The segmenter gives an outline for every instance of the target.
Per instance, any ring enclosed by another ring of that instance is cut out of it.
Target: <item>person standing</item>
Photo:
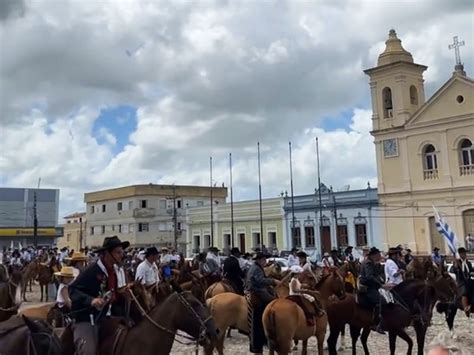
[[[249,312],[250,348],[250,352],[256,354],[263,354],[263,347],[266,343],[266,339],[263,328],[262,319],[263,312],[265,308],[275,297],[269,290],[270,287],[278,285],[277,281],[266,277],[264,271],[264,267],[266,263],[266,255],[258,251],[254,257],[254,263],[250,268],[247,274],[245,292],[250,307]]]
[[[240,249],[235,247],[231,249],[230,256],[224,261],[223,272],[224,270],[224,275],[231,284],[237,294],[244,295],[244,290],[243,279],[245,275],[240,265],[239,259],[240,257]]]
[[[474,300],[474,287],[473,282],[470,278],[474,276],[474,271],[473,266],[469,260],[467,260],[467,254],[465,248],[462,247],[458,249],[458,253],[460,257],[460,259],[455,260],[454,264],[452,269],[456,276],[457,284],[458,282],[459,293],[461,296],[461,301],[465,314],[469,317],[472,310],[472,304]]]
[[[69,293],[71,300],[71,314],[75,322],[73,326],[73,336],[75,346],[79,355],[97,355],[99,326],[101,321],[106,315],[118,316],[122,316],[126,313],[124,309],[117,301],[117,290],[126,285],[124,270],[120,266],[124,257],[126,248],[131,244],[127,241],[123,242],[116,236],[105,238],[102,247],[96,251],[99,255],[99,259],[84,270],[69,287]]]
[[[136,271],[135,280],[139,280],[146,288],[152,287],[159,282],[159,274],[158,267],[156,263],[159,257],[159,253],[156,247],[149,247],[145,252],[145,259],[138,266]]]
[[[359,292],[368,302],[373,308],[373,319],[376,326],[372,326],[371,329],[380,333],[381,334],[385,334],[381,325],[382,321],[381,306],[379,290],[383,283],[383,282],[377,270],[380,262],[381,256],[380,250],[374,247],[372,247],[369,252],[366,260],[362,263],[360,276],[359,279]]]

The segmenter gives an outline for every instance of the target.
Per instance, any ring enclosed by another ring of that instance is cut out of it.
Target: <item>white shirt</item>
[[[299,280],[295,277],[293,277],[290,282],[289,287],[289,295],[291,296],[296,295],[300,295],[307,299],[310,302],[314,302],[315,300],[315,298],[309,294],[301,293],[300,288],[301,290],[301,284]]]
[[[59,308],[62,308],[65,304],[65,299],[63,298],[62,291],[63,289],[68,287],[68,285],[63,283],[60,283],[57,293],[56,300],[57,303]]]
[[[141,262],[137,268],[135,278],[136,280],[141,279],[141,283],[147,286],[152,285],[159,282],[158,269],[156,263],[151,263],[147,260],[146,259],[142,262]]]
[[[161,262],[164,264],[169,264],[172,260],[172,255],[170,254],[166,254],[161,257]]]
[[[397,285],[401,283],[403,279],[402,275],[400,274],[398,265],[390,258],[386,260],[384,268],[385,273],[386,277],[386,283],[389,284],[393,284]],[[394,275],[398,273],[397,277]]]
[[[288,257],[288,267],[291,268],[291,266],[298,265],[299,265],[299,258],[291,254]]]

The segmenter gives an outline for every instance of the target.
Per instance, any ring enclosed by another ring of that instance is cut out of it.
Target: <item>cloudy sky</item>
[[[0,186],[35,187],[40,177],[42,187],[61,188],[60,214],[84,209],[83,192],[139,183],[209,184],[209,156],[213,156],[215,182],[228,184],[228,155],[231,151],[234,159],[234,195],[238,200],[258,198],[256,143],[261,141],[263,197],[272,197],[289,188],[288,141],[293,141],[295,193],[312,193],[316,184],[315,136],[320,138],[322,180],[337,189],[349,184],[352,188],[364,188],[369,181],[376,186],[375,154],[370,133],[371,119],[368,79],[361,71],[374,66],[391,27],[395,28],[405,48],[413,54],[415,62],[429,66],[424,78],[428,97],[450,77],[454,64],[454,53],[447,48],[456,34],[467,43],[461,53],[468,75],[473,75],[474,31],[472,19],[474,3],[470,0],[396,1],[144,1],[1,0],[0,8]]]

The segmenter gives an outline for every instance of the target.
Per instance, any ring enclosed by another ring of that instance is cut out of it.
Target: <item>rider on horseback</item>
[[[381,325],[382,318],[381,313],[381,302],[379,290],[383,283],[378,270],[377,264],[379,264],[381,257],[380,250],[374,247],[369,250],[367,259],[362,263],[359,281],[359,294],[364,295],[366,299],[373,308],[373,314],[374,324],[377,323],[377,326],[373,326],[371,329],[381,334],[385,334]]]
[[[125,285],[126,281],[124,271],[120,266],[124,255],[124,250],[131,244],[128,242],[121,242],[117,236],[105,237],[102,248],[96,250],[100,255],[99,259],[84,270],[69,287],[71,302],[72,300],[72,312],[71,317],[76,320],[73,326],[74,344],[79,355],[95,355],[98,347],[98,329],[97,324],[107,315],[124,315],[124,310],[117,302],[117,290]]]
[[[230,283],[236,293],[243,295],[244,291],[243,279],[245,276],[245,274],[241,268],[239,260],[240,256],[240,249],[235,247],[231,249],[231,254],[224,262],[223,271],[226,278]]]
[[[456,275],[456,277],[462,298],[461,299],[462,305],[465,313],[469,318],[472,307],[472,301],[474,297],[474,283],[472,279],[471,281],[471,276],[474,276],[474,271],[473,267],[471,263],[467,258],[466,249],[462,247],[457,250],[460,258],[455,261],[453,265],[453,271]]]

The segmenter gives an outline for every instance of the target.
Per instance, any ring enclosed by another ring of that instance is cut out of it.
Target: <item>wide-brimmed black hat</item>
[[[258,260],[265,259],[269,257],[269,255],[262,252],[258,252],[253,256],[253,260]]]
[[[303,251],[299,251],[296,255],[299,257],[307,257],[308,255]]]
[[[390,247],[387,253],[389,256],[392,255],[401,253],[401,250],[397,247]]]
[[[129,247],[130,243],[127,241],[122,242],[117,236],[112,236],[110,237],[106,237],[104,240],[102,247],[96,250],[95,252],[99,252],[108,251],[115,249],[115,248],[120,246],[125,249]]]
[[[297,252],[299,250],[297,248],[293,247],[290,252],[293,253],[293,252]]]
[[[464,247],[460,247],[459,249],[458,247],[458,253],[466,253],[467,252],[465,248]]]
[[[234,255],[237,254],[239,254],[240,256],[241,253],[239,248],[237,247],[233,247],[232,249],[231,247],[230,254]]]
[[[380,250],[378,248],[374,247],[372,247],[369,251],[368,255],[370,256],[373,255],[380,254]]]
[[[438,251],[441,250],[437,247],[436,247],[432,250],[434,251]]]
[[[220,250],[216,247],[212,246],[208,248],[208,251],[215,252],[219,252]]]
[[[145,252],[145,257],[151,256],[154,255],[158,255],[159,253],[159,252],[156,247],[152,246],[153,247],[148,247]]]

